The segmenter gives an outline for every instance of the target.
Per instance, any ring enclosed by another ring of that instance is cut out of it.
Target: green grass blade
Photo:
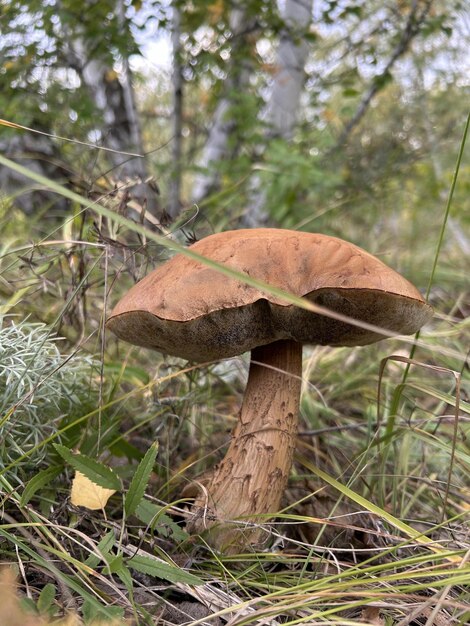
[[[61,473],[62,469],[61,467],[49,467],[37,473],[27,484],[21,496],[20,505],[22,507],[26,505],[38,491],[47,485]]]
[[[417,531],[410,526],[355,492],[318,468],[305,457],[299,456],[299,461],[308,469],[317,476],[332,486],[344,495],[358,504],[362,507],[383,519],[402,532],[408,537],[416,542],[426,546],[435,553],[439,554],[444,550],[421,532]],[[454,557],[448,557],[451,561],[461,563],[461,558],[456,556]]]

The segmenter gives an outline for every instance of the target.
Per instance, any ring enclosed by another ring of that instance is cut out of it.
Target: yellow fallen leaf
[[[91,510],[95,510],[104,509],[109,499],[115,492],[115,490],[104,488],[89,480],[85,475],[78,471],[76,471],[72,484],[71,495],[71,504],[78,506],[82,506]]]

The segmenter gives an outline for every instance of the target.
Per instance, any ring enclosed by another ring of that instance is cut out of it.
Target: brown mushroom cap
[[[382,339],[383,335],[290,305],[282,300],[223,274],[179,253],[155,270],[134,286],[115,307],[108,319],[107,327],[119,337],[131,343],[190,360],[201,361],[231,357],[260,346],[284,339],[291,339],[299,343],[339,346],[365,345]],[[207,237],[191,246],[195,252],[288,292],[346,316],[400,334],[410,334],[418,330],[432,315],[432,309],[412,284],[369,253],[350,243],[330,236],[278,229],[250,229],[224,232]]]

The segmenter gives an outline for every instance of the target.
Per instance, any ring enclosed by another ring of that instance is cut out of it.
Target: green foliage
[[[124,509],[127,516],[134,514],[145,493],[154,465],[158,451],[158,443],[156,443],[151,446],[142,459],[133,477],[127,493],[124,504]]]
[[[55,600],[57,591],[56,587],[53,584],[49,583],[44,586],[38,598],[37,605],[38,612],[42,614],[47,614],[53,617],[55,610],[53,604]]]
[[[59,466],[51,466],[36,473],[29,481],[25,487],[21,496],[20,505],[24,506],[28,504],[30,500],[34,497],[36,493],[52,483],[54,479],[58,477],[63,470],[63,468]]]
[[[173,582],[177,582],[192,585],[198,585],[202,584],[201,579],[189,573],[183,571],[175,567],[152,558],[149,556],[137,555],[130,558],[128,562],[129,567],[141,573]]]
[[[97,396],[95,380],[97,363],[94,359],[81,355],[62,356],[58,346],[58,338],[46,325],[24,321],[16,322],[14,316],[1,318],[0,339],[0,431],[0,457],[3,467],[27,453],[30,462],[38,463],[45,456],[44,448],[38,448],[39,444],[56,430],[61,419],[65,416],[70,420],[86,411],[86,407],[92,405]]]
[[[145,499],[141,499],[135,512],[138,519],[145,524],[149,531],[159,536],[167,538],[176,543],[180,544],[185,541],[189,540],[189,534],[166,513],[164,508],[153,503]]]
[[[266,206],[275,221],[282,224],[287,228],[294,227],[305,219],[311,218],[313,213],[321,207],[323,199],[332,195],[342,180],[337,172],[331,171],[325,176],[325,168],[318,147],[312,148],[312,143],[304,141],[289,142],[278,140],[271,142],[261,169],[262,187],[267,190],[266,199]]]
[[[131,580],[128,568],[165,580],[184,583],[194,585],[202,584],[201,579],[189,573],[184,571],[172,564],[164,561],[160,558],[148,556],[141,554],[130,555],[130,558],[124,558],[114,535],[115,534],[111,532],[104,536],[97,546],[97,551],[100,555],[100,559],[93,555],[87,559],[87,565],[96,569],[98,567],[100,560],[104,560],[108,573],[118,574],[123,581]]]

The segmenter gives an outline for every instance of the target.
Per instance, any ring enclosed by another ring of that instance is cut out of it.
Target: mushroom
[[[369,329],[292,305],[284,299],[227,276],[184,254],[178,254],[137,283],[117,304],[107,321],[108,328],[120,338],[131,343],[196,362],[224,359],[252,350],[249,375],[240,415],[225,457],[202,482],[195,501],[191,529],[197,533],[207,529],[209,542],[218,549],[232,551],[260,541],[264,529],[253,524],[241,528],[233,524],[234,520],[263,522],[278,512],[291,467],[297,432],[302,370],[302,345],[358,346],[372,343],[384,338],[379,328],[398,334],[414,334],[432,315],[432,310],[412,284],[376,258],[353,244],[330,236],[278,229],[261,228],[225,232],[209,236],[192,245],[190,250],[294,295],[303,297],[316,305],[377,328]]]

